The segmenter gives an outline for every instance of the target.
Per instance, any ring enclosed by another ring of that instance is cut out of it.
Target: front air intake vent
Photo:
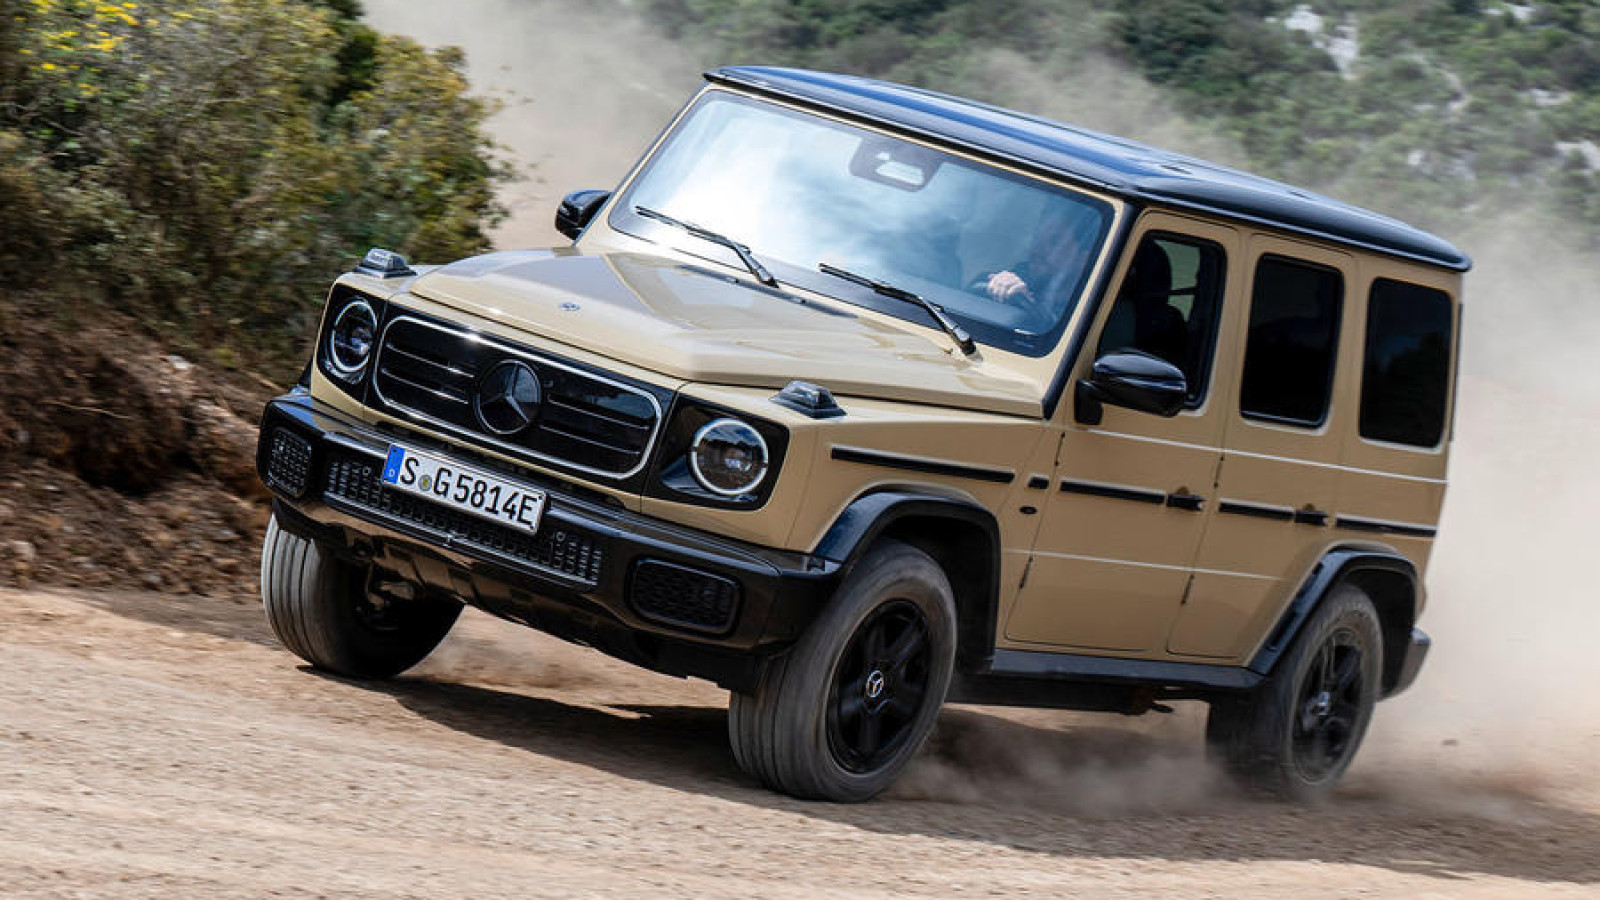
[[[269,454],[266,469],[266,480],[269,486],[276,488],[296,499],[304,496],[308,488],[314,448],[306,438],[280,427],[273,432],[268,449]]]
[[[644,618],[691,630],[720,635],[731,630],[739,601],[740,589],[738,583],[728,578],[693,568],[654,559],[644,559],[635,564],[630,582],[629,599],[635,610]]]

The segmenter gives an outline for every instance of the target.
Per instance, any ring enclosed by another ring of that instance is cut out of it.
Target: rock
[[[186,448],[187,424],[183,415],[194,399],[194,375],[160,363],[145,341],[119,334],[72,331],[35,330],[24,336],[25,351],[9,361],[5,410],[15,422],[16,443],[28,453],[67,470],[94,484],[136,493],[160,488],[173,464]]]
[[[237,416],[219,404],[201,401],[194,404],[189,413],[192,430],[189,453],[204,472],[243,496],[269,500],[270,495],[256,473],[255,458],[258,430],[256,425]]]
[[[31,542],[24,540],[13,540],[6,544],[8,554],[14,561],[30,567],[37,559],[37,549]]]
[[[177,541],[170,531],[160,525],[152,523],[145,536],[148,544],[157,551],[166,552],[171,550],[177,545]]]

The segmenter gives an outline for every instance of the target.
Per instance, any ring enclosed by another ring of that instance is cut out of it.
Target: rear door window
[[[1360,413],[1360,435],[1367,439],[1424,447],[1437,446],[1443,436],[1449,388],[1452,335],[1452,304],[1448,295],[1436,289],[1380,278],[1374,282],[1369,301]]]
[[[1258,263],[1254,282],[1241,386],[1241,412],[1245,417],[1306,427],[1318,427],[1326,420],[1331,396],[1342,303],[1342,276],[1334,269],[1284,257],[1264,255]]]

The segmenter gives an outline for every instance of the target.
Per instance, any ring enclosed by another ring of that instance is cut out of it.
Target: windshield
[[[923,296],[944,308],[983,343],[1035,357],[1050,351],[1076,304],[1109,230],[1113,210],[1105,201],[872,131],[745,98],[712,91],[694,106],[616,206],[611,221],[614,228],[738,266],[730,250],[677,240],[672,229],[636,214],[639,206],[711,229],[747,247],[782,280],[914,321],[929,322],[925,311],[818,273],[818,264],[830,264]]]

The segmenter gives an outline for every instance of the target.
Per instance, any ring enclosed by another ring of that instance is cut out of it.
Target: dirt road
[[[657,677],[471,612],[436,657],[390,684],[357,683],[313,674],[272,643],[257,606],[214,598],[0,591],[0,895],[18,896],[167,897],[295,896],[366,897],[630,896],[671,897],[956,896],[1018,895],[1286,897],[1600,896],[1600,801],[1590,769],[1563,780],[1382,759],[1364,764],[1337,803],[1314,811],[1241,800],[1213,777],[1197,754],[1197,720],[1183,714],[1135,719],[951,709],[934,746],[890,799],[851,807],[799,803],[761,791],[738,772],[724,744],[723,694],[707,685]]]

